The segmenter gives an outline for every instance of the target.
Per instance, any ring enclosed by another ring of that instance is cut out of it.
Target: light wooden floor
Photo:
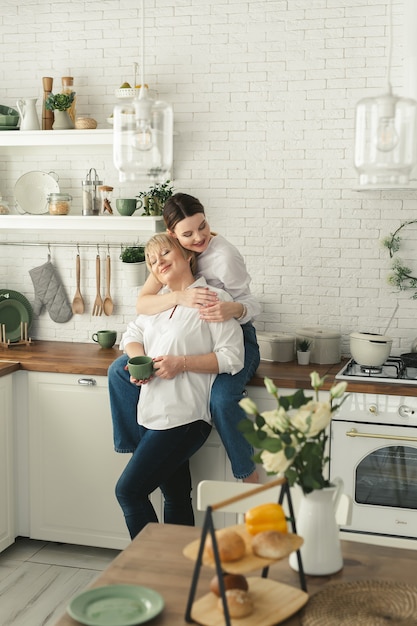
[[[0,626],[52,626],[65,611],[70,599],[92,582],[118,554],[118,550],[111,550],[17,538],[16,543],[0,554]]]

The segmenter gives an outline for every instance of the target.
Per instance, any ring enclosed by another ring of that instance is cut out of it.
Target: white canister
[[[333,364],[341,362],[341,333],[330,329],[324,329],[317,326],[313,327],[302,328],[296,331],[297,340],[305,338],[311,341],[310,356],[310,363],[317,364]]]
[[[278,362],[288,362],[294,360],[295,350],[295,336],[283,333],[263,332],[257,331],[257,338],[260,350],[260,355],[262,360]]]

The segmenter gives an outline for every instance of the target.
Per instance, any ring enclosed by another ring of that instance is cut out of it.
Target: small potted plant
[[[68,112],[75,98],[75,92],[66,93],[50,94],[45,101],[45,109],[52,111],[54,111],[54,121],[52,127],[55,130],[70,129],[74,128],[74,124],[69,115]]]
[[[146,279],[147,272],[145,258],[145,246],[138,244],[140,245],[129,246],[122,248],[121,252],[119,257],[124,265],[124,272],[129,286],[132,287],[143,285]]]
[[[298,364],[303,365],[308,365],[310,358],[310,350],[312,342],[306,338],[301,338],[297,340],[297,356]]]
[[[146,191],[141,192],[135,197],[142,203],[142,207],[137,208],[143,208],[143,216],[158,216],[162,215],[164,205],[167,199],[173,195],[174,190],[171,181],[168,180],[163,183],[158,183],[151,187]]]

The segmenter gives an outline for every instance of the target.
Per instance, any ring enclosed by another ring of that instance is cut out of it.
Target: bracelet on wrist
[[[242,304],[243,308],[241,315],[237,318],[237,321],[241,321],[246,316],[247,312],[247,308],[244,304],[243,306]]]

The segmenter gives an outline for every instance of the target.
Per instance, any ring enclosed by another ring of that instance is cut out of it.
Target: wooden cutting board
[[[248,578],[249,592],[253,600],[254,610],[252,614],[246,617],[237,619],[231,619],[231,625],[236,626],[271,626],[285,620],[301,609],[308,601],[308,594],[294,587],[265,578],[253,578]],[[224,614],[217,606],[219,598],[211,592],[194,602],[191,615],[196,622],[204,626],[224,626]]]

